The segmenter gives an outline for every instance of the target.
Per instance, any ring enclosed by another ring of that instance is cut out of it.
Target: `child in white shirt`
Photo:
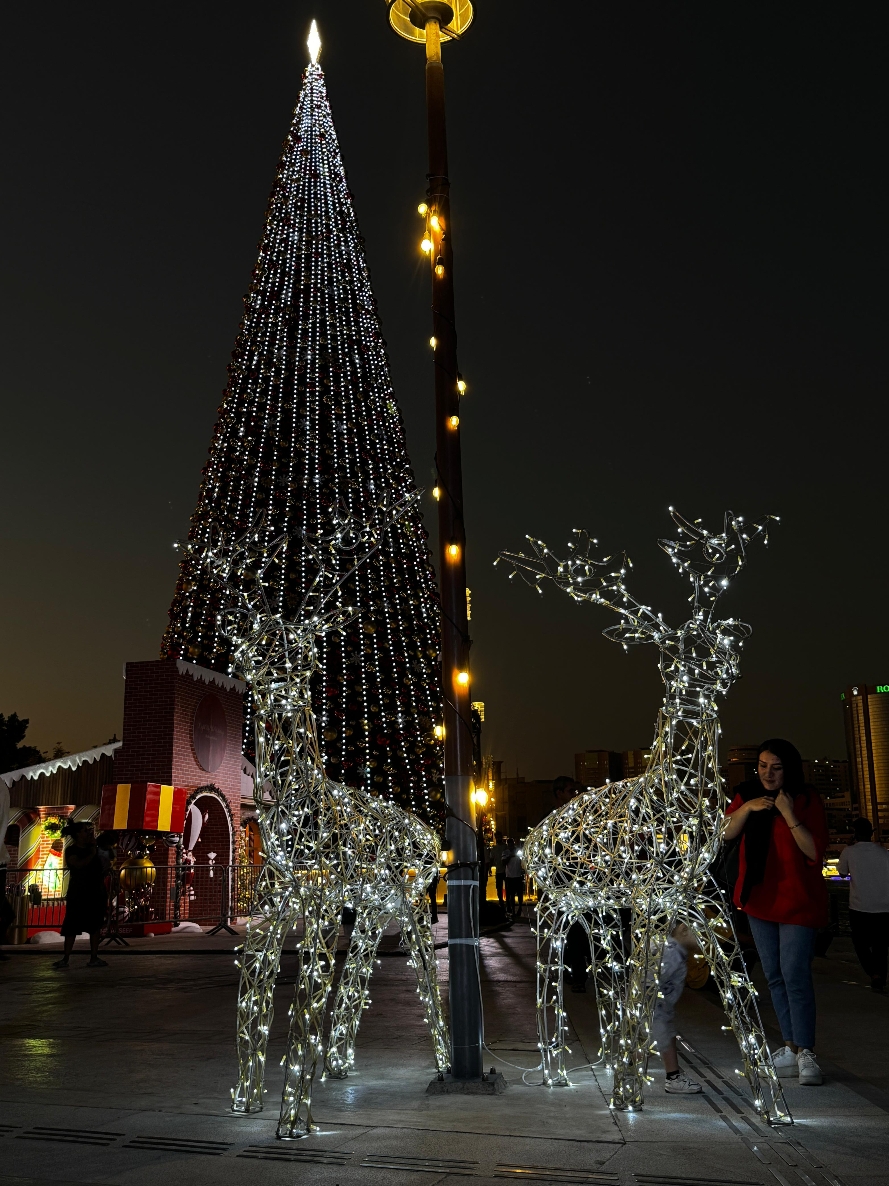
[[[674,928],[666,942],[662,953],[658,985],[659,991],[653,1014],[652,1027],[652,1037],[657,1043],[658,1051],[664,1064],[666,1074],[665,1091],[671,1094],[695,1094],[703,1092],[701,1085],[687,1076],[679,1067],[676,1043],[675,1007],[685,986],[688,955],[698,949],[697,938],[686,924],[680,922]]]

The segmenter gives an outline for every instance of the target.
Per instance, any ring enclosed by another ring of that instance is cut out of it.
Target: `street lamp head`
[[[472,0],[403,0],[387,0],[390,25],[399,36],[419,44],[424,44],[426,40],[426,23],[430,20],[435,20],[439,23],[442,39],[460,39],[469,26],[474,16]]]

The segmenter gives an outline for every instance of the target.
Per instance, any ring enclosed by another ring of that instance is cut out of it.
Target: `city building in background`
[[[624,751],[621,756],[622,762],[621,778],[626,778],[640,777],[645,771],[651,758],[652,751],[648,749],[635,749]]]
[[[727,764],[720,769],[725,783],[725,789],[730,799],[734,797],[737,787],[744,782],[752,780],[756,775],[757,769],[758,751],[756,745],[730,746],[727,751]]]
[[[856,813],[856,804],[849,761],[844,759],[833,759],[825,757],[818,759],[803,759],[803,766],[805,782],[815,788],[823,799],[828,819],[828,825],[831,832],[850,833],[852,821]]]
[[[841,697],[843,704],[846,741],[851,775],[852,788],[857,798],[857,810],[874,824],[875,834],[874,839],[879,841],[889,830],[889,684],[879,685],[849,685]]]
[[[619,781],[623,776],[623,756],[620,752],[605,750],[588,750],[574,755],[575,767],[575,780],[584,787],[593,788],[603,786],[608,782]]]

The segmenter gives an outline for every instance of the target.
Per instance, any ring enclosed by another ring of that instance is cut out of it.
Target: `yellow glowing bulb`
[[[437,485],[433,487],[432,492],[433,497],[437,500],[439,500],[441,495],[441,488]]]
[[[466,390],[466,384],[462,377],[458,376],[457,383],[457,389],[460,395],[464,394]]]
[[[445,735],[445,729],[443,725],[436,725],[433,730],[435,735],[436,739],[440,740],[444,739]]]
[[[465,687],[469,684],[469,673],[466,671],[461,671],[456,674],[456,680],[458,684]]]
[[[421,216],[425,216],[428,211],[428,206],[425,202],[421,202],[417,208],[418,214]]]
[[[455,415],[449,417],[448,422],[450,428],[455,429],[460,425],[459,416]]]
[[[437,214],[433,214],[430,219],[430,224],[435,231],[439,231],[441,229],[441,225],[440,220]]]
[[[455,559],[460,556],[460,546],[456,543],[452,543],[447,546],[447,554],[450,558]]]
[[[431,252],[433,245],[432,241],[427,233],[423,238],[420,245],[423,252],[427,254]]]
[[[487,804],[488,798],[487,792],[483,789],[478,789],[474,791],[473,796],[475,802],[479,807],[483,807]]]
[[[445,268],[443,263],[441,257],[438,257],[434,269],[435,276],[440,279],[444,277],[445,273]]]
[[[429,340],[430,347],[434,350],[437,345],[437,340],[435,336],[431,336]]]

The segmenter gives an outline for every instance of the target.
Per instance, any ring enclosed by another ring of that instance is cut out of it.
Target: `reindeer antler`
[[[627,569],[633,566],[625,552],[617,556],[618,568],[610,572],[598,572],[615,559],[611,554],[597,559],[591,553],[591,548],[599,542],[582,529],[573,529],[577,540],[568,544],[570,554],[567,560],[559,560],[543,541],[526,536],[534,553],[531,557],[521,553],[501,552],[494,564],[506,559],[513,568],[510,579],[517,575],[527,584],[542,594],[541,581],[550,580],[576,601],[587,601],[606,606],[621,615],[623,622],[604,631],[606,636],[627,645],[654,641],[665,628],[662,618],[631,595],[624,582]]]
[[[748,524],[742,516],[736,516],[730,511],[725,512],[723,533],[717,536],[700,526],[701,520],[690,522],[671,506],[670,513],[682,538],[678,540],[660,539],[658,544],[690,579],[694,590],[689,600],[693,604],[696,615],[704,614],[708,619],[718,599],[728,588],[732,579],[746,566],[748,545],[759,537],[768,545],[768,525],[771,520],[779,521],[777,516],[767,515]]]
[[[622,616],[622,624],[605,629],[603,634],[625,646],[661,640],[669,628],[660,613],[656,614],[630,594],[624,582],[626,571],[633,564],[624,552],[620,556],[617,570],[606,573],[599,572],[614,558],[606,555],[600,559],[591,555],[591,547],[599,543],[585,531],[575,528],[577,542],[568,544],[570,555],[566,561],[556,558],[543,541],[527,536],[534,555],[502,551],[494,563],[505,560],[512,566],[511,579],[518,574],[525,583],[542,593],[541,582],[548,579],[577,601],[588,601],[606,606]],[[726,511],[723,534],[715,535],[700,526],[700,519],[690,523],[671,507],[671,514],[684,540],[658,540],[661,547],[692,582],[695,617],[709,621],[714,606],[733,578],[746,565],[747,547],[756,538],[768,539],[767,524],[778,516],[768,515],[747,525],[742,517]]]

